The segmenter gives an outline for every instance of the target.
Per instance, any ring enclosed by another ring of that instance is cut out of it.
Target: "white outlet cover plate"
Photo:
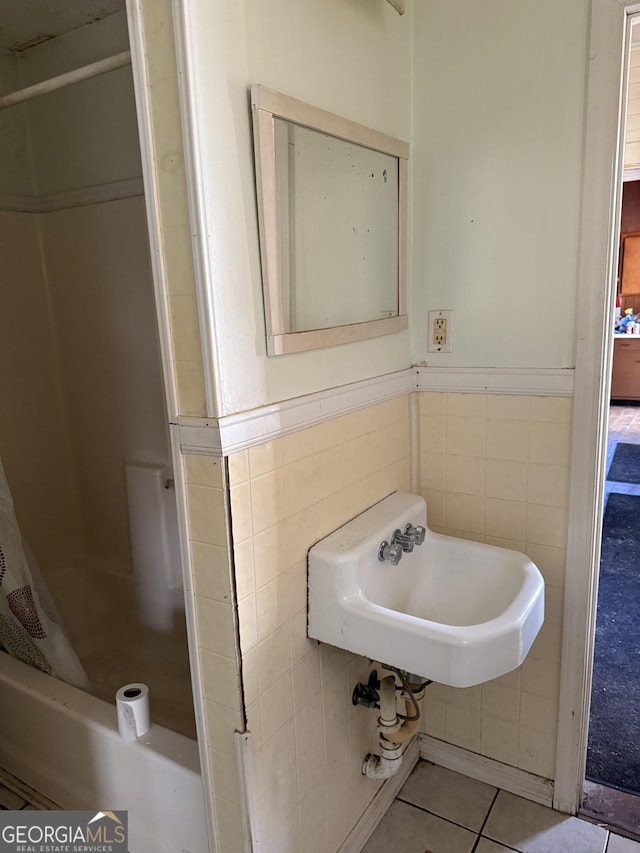
[[[452,318],[453,310],[434,310],[428,312],[428,344],[427,351],[430,353],[448,353],[452,352]],[[439,318],[446,319],[447,323],[447,332],[446,343],[442,345],[434,343],[434,321]]]

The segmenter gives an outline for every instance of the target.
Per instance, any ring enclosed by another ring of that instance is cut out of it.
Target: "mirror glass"
[[[268,354],[278,355],[371,338],[406,330],[406,194],[408,147],[407,143],[261,86],[253,86],[252,95],[257,192]]]
[[[283,278],[287,279],[286,332],[308,331],[398,316],[398,159],[393,157],[282,119],[275,119],[275,130],[280,232],[288,238],[284,259],[288,267]]]

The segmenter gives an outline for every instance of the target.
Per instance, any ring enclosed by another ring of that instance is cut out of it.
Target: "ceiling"
[[[125,9],[125,0],[3,0],[0,18],[0,48],[15,51],[21,51],[76,28],[98,20]]]

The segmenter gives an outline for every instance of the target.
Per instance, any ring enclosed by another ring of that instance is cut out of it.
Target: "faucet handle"
[[[390,544],[385,540],[379,545],[378,558],[381,562],[388,560],[394,565],[398,565],[403,553],[402,545],[394,543]]]
[[[405,534],[413,537],[416,545],[422,545],[425,539],[426,531],[425,527],[421,525],[413,526],[410,523],[405,526]]]
[[[391,540],[392,544],[399,544],[404,552],[408,553],[412,552],[416,541],[413,533],[403,533],[398,527],[394,532]]]

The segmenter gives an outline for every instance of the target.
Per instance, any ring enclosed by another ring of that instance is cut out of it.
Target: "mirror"
[[[256,169],[268,353],[275,356],[394,333],[407,328],[406,301],[406,199],[408,144],[261,86],[253,86],[252,91]]]

